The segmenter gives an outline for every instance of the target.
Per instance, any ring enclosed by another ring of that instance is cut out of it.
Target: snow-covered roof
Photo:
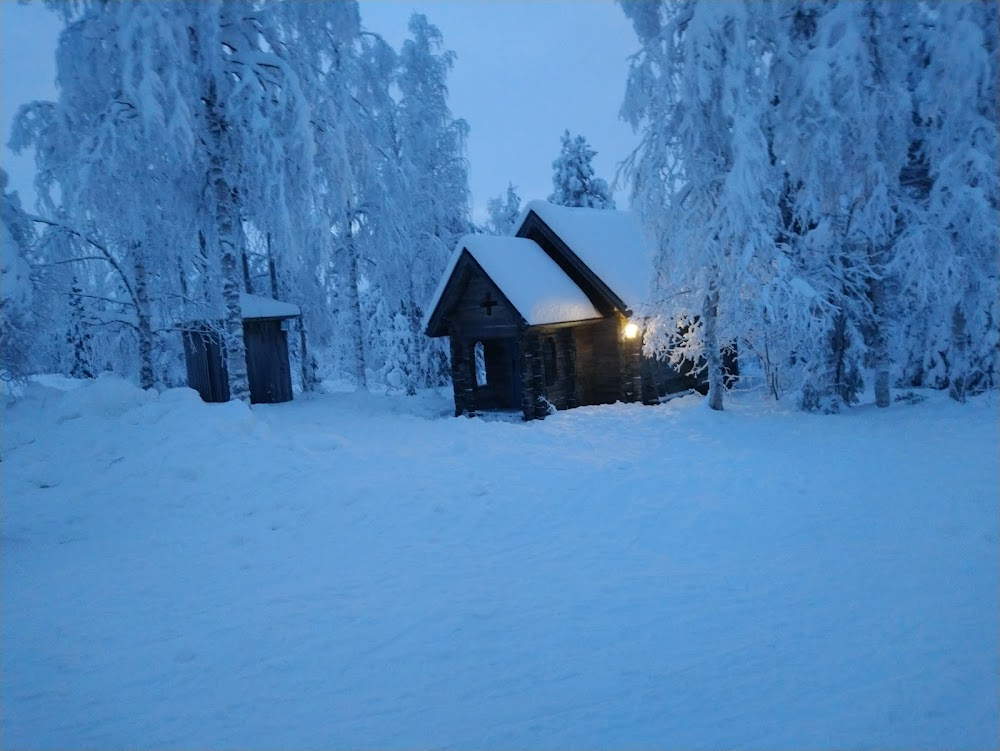
[[[466,250],[478,263],[529,325],[538,325],[600,318],[601,316],[584,293],[534,241],[516,237],[480,235],[466,235],[459,240],[429,307],[425,327],[436,309],[458,263]]]
[[[645,238],[637,217],[630,211],[567,207],[555,205],[542,200],[534,200],[527,203],[515,226],[515,232],[522,226],[529,213],[533,211],[580,259],[602,281],[631,309],[648,300],[652,271],[652,251]]]
[[[240,306],[242,319],[286,319],[301,316],[300,309],[297,305],[277,300],[269,297],[240,292]],[[181,330],[192,327],[196,330],[202,329],[207,323],[213,319],[217,322],[225,319],[227,314],[224,306],[219,300],[211,303],[204,303],[196,308],[186,311],[189,316],[197,310],[197,315],[177,320]]]
[[[266,318],[285,318],[296,317],[300,315],[300,308],[293,304],[276,300],[272,298],[252,294],[240,293],[240,306],[243,319]]]

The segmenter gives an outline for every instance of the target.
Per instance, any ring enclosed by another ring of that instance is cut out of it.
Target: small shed
[[[276,403],[290,401],[293,397],[287,335],[290,320],[300,316],[300,310],[296,305],[261,296],[241,293],[240,300],[251,403]],[[223,328],[222,321],[201,320],[186,324],[182,331],[189,386],[197,390],[205,402],[226,402],[230,397],[224,344],[221,332]]]
[[[459,241],[428,310],[425,333],[432,337],[449,336],[456,415],[492,410],[520,410],[526,420],[544,417],[550,410],[617,402],[654,402],[667,393],[696,388],[703,390],[705,384],[661,361],[643,357],[640,321],[630,320],[635,309],[648,298],[653,257],[632,212],[556,206],[543,201],[531,201],[519,218],[513,236],[467,235]]]

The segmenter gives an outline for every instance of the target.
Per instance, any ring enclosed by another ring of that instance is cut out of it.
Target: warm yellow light
[[[625,339],[634,339],[638,334],[639,329],[637,325],[632,322],[628,322],[625,326],[623,331]]]

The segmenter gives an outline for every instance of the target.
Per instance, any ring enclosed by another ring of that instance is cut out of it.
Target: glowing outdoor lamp
[[[629,321],[631,322],[627,322],[623,330],[623,334],[626,339],[634,339],[637,337],[639,330],[638,326],[633,322]]]

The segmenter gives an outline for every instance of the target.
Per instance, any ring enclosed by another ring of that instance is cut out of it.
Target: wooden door
[[[281,329],[281,322],[276,320],[248,321],[244,323],[244,334],[251,403],[277,403],[292,400],[292,391],[287,340],[287,333]]]
[[[509,341],[509,361],[511,388],[511,408],[521,409],[522,405],[522,360],[520,342],[516,339],[512,337]]]

